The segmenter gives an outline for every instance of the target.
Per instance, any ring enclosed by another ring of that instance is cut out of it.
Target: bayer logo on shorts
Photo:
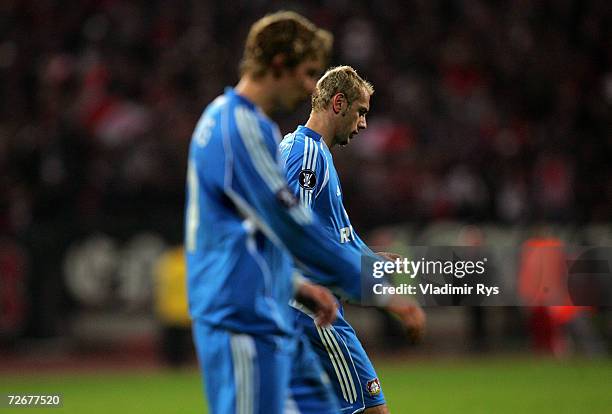
[[[315,188],[316,184],[316,177],[315,173],[311,170],[307,169],[305,169],[300,171],[299,176],[299,183],[301,187],[307,190],[311,190]]]

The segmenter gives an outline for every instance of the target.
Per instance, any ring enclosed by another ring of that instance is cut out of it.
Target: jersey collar
[[[224,91],[225,95],[229,97],[230,98],[236,99],[249,108],[253,110],[254,110],[258,109],[256,105],[252,102],[246,98],[240,95],[236,92],[234,88],[230,87],[226,87]]]
[[[236,92],[235,88],[227,86],[224,90],[224,95],[232,99],[238,100],[242,104],[246,106],[250,109],[256,112],[263,118],[273,124],[276,125],[261,108],[251,101],[245,97],[241,95]]]
[[[298,125],[297,132],[301,133],[315,140],[316,141],[320,141],[322,137],[322,136],[313,130],[309,128],[302,125]]]

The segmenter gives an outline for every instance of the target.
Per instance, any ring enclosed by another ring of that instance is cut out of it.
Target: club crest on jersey
[[[367,382],[367,389],[370,395],[373,396],[380,394],[381,390],[380,382],[379,382],[378,378],[375,378]]]
[[[312,170],[306,169],[300,171],[298,181],[299,179],[299,185],[303,188],[307,190],[311,190],[315,188],[317,179],[315,174]]]

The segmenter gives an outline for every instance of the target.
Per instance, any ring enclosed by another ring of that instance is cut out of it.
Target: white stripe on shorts
[[[357,398],[357,394],[352,376],[347,363],[331,328],[322,328],[315,325],[319,334],[320,338],[328,353],[342,391],[343,397],[348,403],[354,403]]]
[[[258,378],[257,367],[255,363],[256,359],[256,350],[253,338],[245,334],[231,334],[230,343],[234,368],[234,378],[236,389],[236,414],[252,414],[257,412],[258,392],[259,387]]]

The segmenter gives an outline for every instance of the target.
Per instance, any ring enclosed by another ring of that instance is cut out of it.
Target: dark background
[[[353,226],[371,242],[382,226],[400,231],[406,223],[417,235],[437,230],[436,225],[448,221],[490,226],[503,232],[521,229],[516,245],[526,238],[533,224],[564,226],[571,241],[595,242],[582,233],[589,226],[609,223],[612,212],[612,9],[609,1],[342,1],[95,1],[7,0],[0,2],[0,245],[4,338],[62,337],[73,332],[64,319],[78,310],[148,312],[150,295],[127,302],[117,299],[123,283],[115,268],[97,281],[106,293],[88,303],[70,291],[66,284],[67,249],[99,234],[108,244],[95,244],[85,262],[104,268],[95,252],[107,247],[117,257],[129,250],[135,234],[154,234],[155,242],[170,245],[181,243],[187,146],[193,129],[205,105],[238,79],[237,68],[249,25],[268,12],[284,9],[296,10],[335,34],[333,64],[351,64],[376,87],[367,129],[348,147],[334,152]],[[309,115],[307,103],[298,112],[278,117],[282,133],[290,132]],[[609,227],[603,227],[604,240],[610,239]]]

